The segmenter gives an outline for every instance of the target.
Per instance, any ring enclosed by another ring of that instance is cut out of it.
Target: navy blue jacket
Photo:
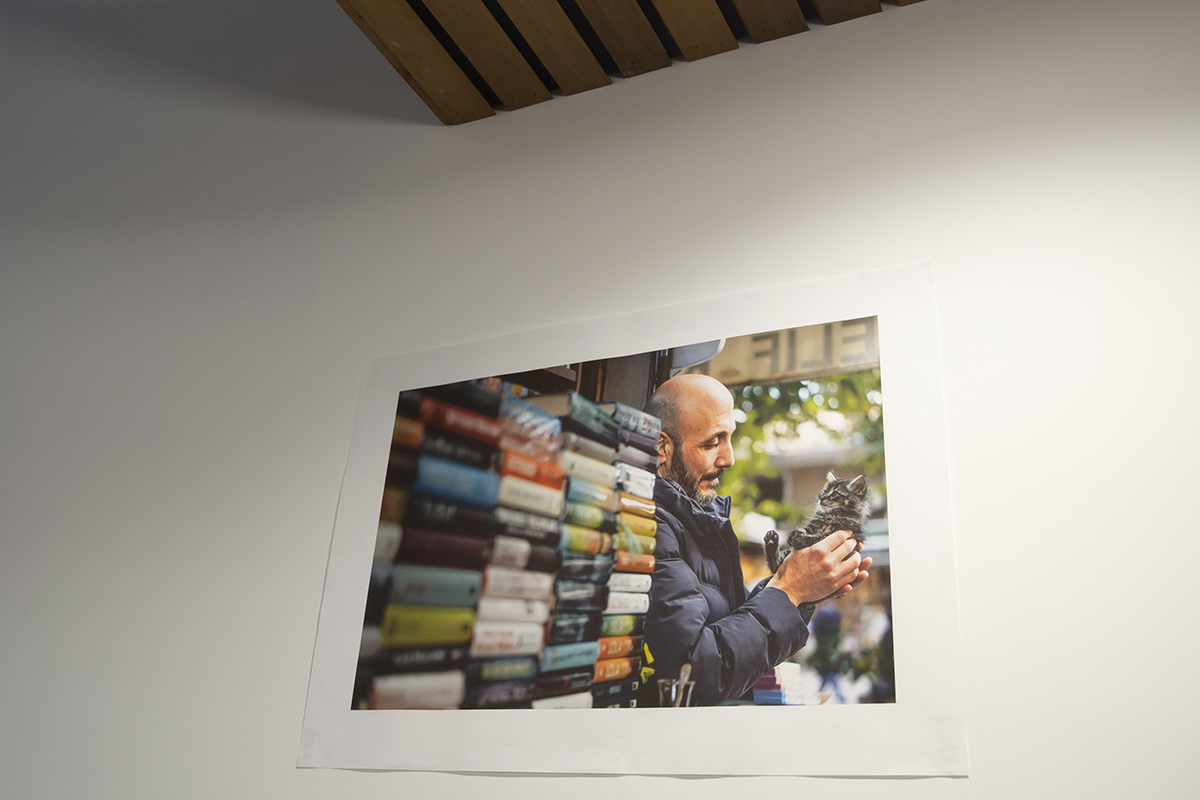
[[[655,662],[656,677],[676,677],[684,662],[692,663],[693,704],[710,705],[744,694],[768,668],[782,662],[805,644],[807,636],[806,622],[783,590],[760,587],[747,599],[740,562],[738,542],[729,518],[729,497],[719,496],[707,510],[681,492],[673,482],[660,478],[655,483],[657,538],[651,599],[645,629],[645,641]]]

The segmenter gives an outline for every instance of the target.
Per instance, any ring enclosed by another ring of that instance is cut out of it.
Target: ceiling
[[[628,77],[732,50],[744,43],[760,43],[808,31],[811,25],[831,25],[882,11],[880,0],[336,0],[442,122],[455,125],[494,115],[496,107],[511,110],[609,85],[613,76]],[[893,5],[906,6],[921,0],[890,0]]]

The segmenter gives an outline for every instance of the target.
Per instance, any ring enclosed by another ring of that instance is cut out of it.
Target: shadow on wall
[[[333,0],[41,0],[18,0],[7,11],[45,28],[51,28],[188,79],[226,89],[346,114],[441,126],[435,116]]]

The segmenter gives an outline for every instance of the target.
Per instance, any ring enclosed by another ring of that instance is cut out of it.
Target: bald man
[[[731,392],[711,376],[684,373],[661,385],[645,409],[663,422],[658,442],[658,478],[655,489],[657,530],[656,564],[644,637],[659,678],[676,677],[684,663],[692,664],[693,704],[710,705],[745,694],[763,673],[800,649],[807,640],[807,622],[798,609],[798,605],[844,594],[866,578],[871,559],[860,558],[856,541],[844,530],[787,557],[773,577],[759,584],[748,598],[745,591],[737,538],[729,519],[730,498],[716,494],[722,472],[734,464],[732,440],[735,430]]]

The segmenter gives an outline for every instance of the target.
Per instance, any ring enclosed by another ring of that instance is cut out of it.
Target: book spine
[[[614,570],[622,572],[653,573],[656,561],[654,555],[642,554],[634,554],[627,551],[617,551]]]
[[[622,512],[617,514],[617,520],[618,524],[628,528],[633,534],[644,537],[652,538],[656,535],[657,529],[657,522],[652,517],[648,518],[637,514]],[[645,552],[653,552],[653,547]]]
[[[599,655],[599,645],[594,641],[587,641],[572,644],[550,645],[543,648],[539,665],[541,671],[546,672],[574,668],[590,666],[595,663]]]
[[[478,571],[436,566],[429,566],[410,564],[398,564],[392,568],[392,583],[390,603],[394,605],[450,606],[471,607],[479,600],[483,574]]]
[[[656,539],[651,537],[635,535],[626,527],[622,527],[621,532],[614,536],[616,548],[636,554],[653,554],[656,549]]]
[[[636,675],[622,680],[611,681],[592,685],[591,690],[594,698],[601,699],[620,697],[636,693],[641,688],[641,681]]]
[[[626,679],[640,666],[640,659],[632,657],[615,658],[599,660],[595,663],[593,683],[602,683]]]
[[[528,655],[537,654],[542,649],[543,625],[536,623],[489,621],[476,622],[468,654],[473,658],[487,656],[510,655]]]
[[[595,460],[604,464],[610,465],[617,459],[617,448],[609,447],[586,437],[581,436],[573,432],[564,432],[562,436],[562,446],[564,450],[574,452]]]
[[[556,417],[531,403],[516,397],[508,396],[504,399],[502,414],[507,429],[520,432],[522,436],[551,440],[560,436],[562,429],[561,421]]]
[[[547,628],[546,644],[550,645],[569,644],[583,642],[594,641],[600,636],[602,628],[602,619],[599,612],[588,612],[584,613],[554,613]]]
[[[577,430],[585,436],[589,436],[604,444],[611,445],[619,441],[620,424],[596,405],[577,392],[571,392],[569,399],[569,409],[564,422],[564,428],[568,420],[578,426]]]
[[[652,471],[621,463],[617,465],[619,470],[618,487],[624,492],[649,501],[653,500],[656,475]]]
[[[462,702],[465,692],[464,674],[458,670],[440,672],[388,675],[376,677],[372,689],[370,707],[376,709],[424,709],[457,708]]]
[[[576,693],[536,699],[532,701],[531,707],[536,709],[592,708],[592,696],[590,690]]]
[[[408,500],[406,510],[402,518],[405,526],[428,530],[446,530],[459,533],[483,536],[490,536],[497,532],[497,527],[493,521],[493,510],[488,507],[450,500],[430,495],[414,493]]]
[[[652,584],[651,575],[645,574],[622,572],[624,573],[613,573],[609,578],[607,584],[609,591],[642,593],[649,592]]]
[[[554,585],[554,573],[538,572],[488,565],[484,570],[482,594],[489,597],[511,597],[521,599],[545,600],[551,597]]]
[[[567,484],[566,501],[593,505],[611,513],[616,513],[620,507],[620,496],[614,489],[605,487],[582,478],[572,476]]]
[[[658,460],[657,456],[642,451],[635,447],[625,444],[621,444],[618,449],[618,459],[632,466],[648,471],[656,470],[658,466]]]
[[[648,500],[626,492],[619,493],[619,501],[618,512],[647,517],[653,519],[656,511],[657,506],[652,500]]]
[[[544,623],[549,618],[550,606],[549,601],[496,597],[479,598],[476,614],[477,621],[512,621],[519,622]]]
[[[381,521],[378,526],[377,536],[373,556],[373,564],[391,564],[395,559],[400,543],[401,531],[398,523],[387,521]]]
[[[411,449],[416,449],[420,444],[424,435],[424,428],[423,424],[413,419],[397,416],[395,420],[392,438],[392,444],[402,448]]]
[[[604,614],[643,614],[648,611],[649,601],[649,595],[645,593],[609,592],[607,604],[604,610]]]
[[[600,554],[592,555],[567,551],[562,553],[562,560],[559,566],[558,574],[559,580],[584,581],[594,583],[606,583],[614,571],[615,559],[611,554]]]
[[[601,637],[629,635],[637,636],[644,633],[645,615],[623,614],[603,615],[600,632]]]
[[[408,528],[404,531],[398,550],[398,559],[407,563],[434,565],[472,569],[480,569],[490,562],[494,548],[491,541],[472,536],[441,532],[431,532]]]
[[[469,661],[464,668],[467,686],[473,686],[482,683],[510,680],[528,680],[534,678],[537,673],[537,659],[533,656],[523,656],[519,657],[506,657]]]
[[[502,430],[501,424],[497,420],[459,407],[431,397],[423,397],[420,402],[417,418],[423,423],[494,446],[498,445]]]
[[[464,381],[424,389],[425,394],[447,403],[493,419],[499,416],[502,404],[502,398],[500,394],[470,381]]]
[[[442,646],[381,650],[374,656],[374,670],[379,675],[412,672],[429,672],[464,668],[467,652],[466,646],[449,646]]]
[[[488,469],[493,465],[497,452],[495,448],[473,440],[445,432],[431,429],[426,434],[419,444],[418,449],[420,453],[448,459],[480,469]]]
[[[643,640],[641,636],[613,636],[599,638],[598,643],[600,647],[600,659],[605,659],[640,655]]]
[[[421,456],[418,462],[418,474],[414,489],[418,492],[437,495],[451,499],[482,506],[495,506],[500,480],[496,473],[432,456]]]
[[[510,475],[500,478],[496,500],[498,504],[545,515],[554,518],[560,517],[563,510],[564,498],[561,489],[555,489]]]
[[[500,506],[495,509],[491,518],[494,529],[503,534],[527,539],[535,544],[553,547],[558,544],[561,534],[561,525],[558,519]]]
[[[535,683],[531,680],[516,680],[489,684],[468,689],[460,707],[468,709],[527,707],[534,696]]]
[[[610,592],[607,586],[602,584],[566,581],[559,580],[556,585],[556,593],[557,601],[555,607],[556,611],[598,611],[604,609],[607,605]]]
[[[661,420],[645,412],[622,403],[616,403],[612,415],[624,429],[632,431],[649,438],[656,440],[661,430]]]
[[[580,553],[601,554],[611,551],[613,543],[611,534],[575,525],[564,523],[562,527],[562,534],[559,544],[560,550]]]
[[[491,563],[495,565],[546,572],[555,572],[559,562],[558,552],[555,548],[534,546],[526,539],[507,536],[496,536],[492,543]]]
[[[539,675],[536,681],[535,698],[549,697],[578,692],[583,689],[591,689],[594,668],[590,666],[582,669],[569,669]]]
[[[390,604],[385,608],[381,628],[381,647],[386,648],[397,648],[466,643],[471,639],[471,632],[474,621],[474,610],[469,608],[426,606],[411,606]]]
[[[616,466],[592,458],[581,453],[565,451],[560,455],[560,465],[566,475],[583,479],[606,488],[612,488],[616,486],[619,471]]]
[[[564,482],[564,473],[561,467],[548,461],[536,459],[512,449],[503,448],[501,452],[500,465],[500,474],[505,475],[510,475],[548,487],[555,490],[560,490]]]
[[[620,709],[625,708],[634,708],[638,707],[638,698],[633,694],[620,696],[608,697],[601,700],[594,699],[593,708],[603,708],[607,709],[612,708]]]
[[[564,522],[572,525],[599,530],[608,533],[615,533],[617,529],[617,520],[616,515],[592,505],[575,502],[566,502]]]
[[[622,429],[619,436],[619,440],[621,444],[634,448],[657,459],[657,442],[655,439],[631,430]]]

